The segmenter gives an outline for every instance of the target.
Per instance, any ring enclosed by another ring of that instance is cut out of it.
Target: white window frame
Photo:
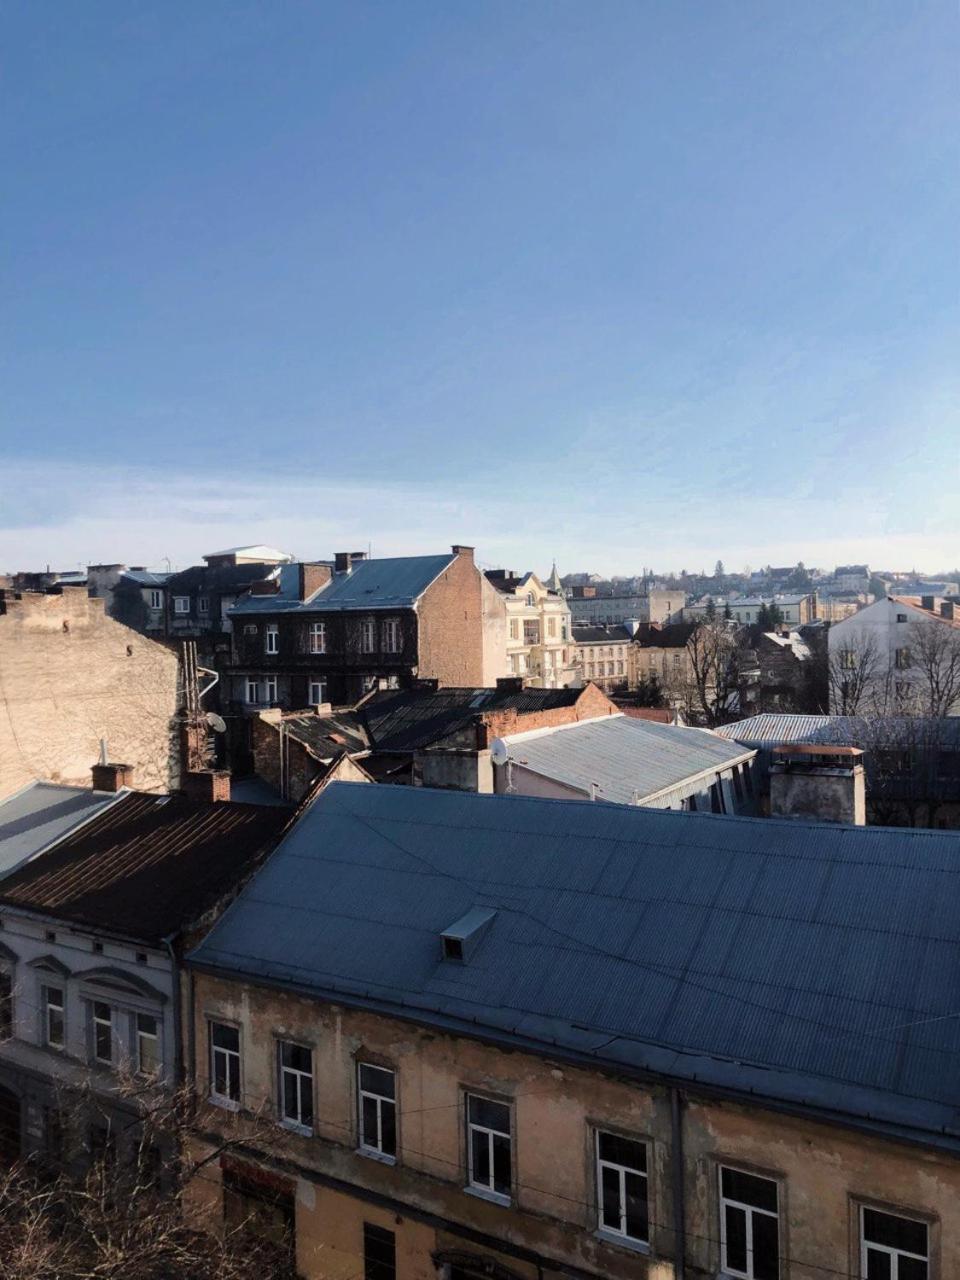
[[[925,1263],[927,1271],[927,1280],[931,1280],[930,1237],[930,1224],[922,1218],[903,1212],[894,1213],[888,1210],[878,1208],[870,1204],[859,1204],[858,1209],[860,1248],[860,1274],[864,1279],[867,1275],[867,1248],[890,1257],[890,1280],[899,1280],[899,1260],[904,1258]],[[865,1211],[871,1211],[890,1217],[918,1223],[925,1228],[927,1241],[926,1256],[866,1240],[864,1218]]]
[[[258,678],[247,676],[245,682],[245,702],[249,705],[258,705],[260,702],[260,683]]]
[[[370,654],[375,652],[376,640],[376,624],[375,619],[371,618],[361,619],[360,630],[360,651],[365,654]]]
[[[315,654],[325,654],[327,651],[326,621],[316,621],[310,624],[308,635],[308,648],[310,653]]]
[[[778,1244],[778,1271],[782,1277],[780,1258],[782,1252],[782,1235],[780,1210],[781,1194],[779,1181],[766,1175],[743,1169],[735,1165],[721,1164],[718,1168],[719,1211],[721,1252],[720,1257],[720,1270],[723,1277],[734,1277],[738,1280],[756,1280],[753,1265],[753,1215],[772,1218],[777,1222]],[[733,1173],[741,1173],[771,1183],[776,1190],[777,1202],[777,1212],[769,1211],[725,1196],[723,1189],[723,1173],[725,1169]],[[727,1245],[726,1206],[741,1210],[746,1216],[745,1242],[747,1269],[742,1271],[730,1266],[727,1260]]]
[[[149,595],[149,607],[154,610],[160,610],[163,606],[163,592],[157,589],[151,589]]]
[[[209,597],[204,595],[205,596],[198,596],[197,603],[197,611],[199,615],[209,615],[210,611],[210,604]]]
[[[215,1104],[229,1110],[239,1110],[242,1097],[242,1045],[240,1028],[230,1022],[222,1022],[212,1018],[208,1022],[209,1066],[209,1100]],[[217,1075],[216,1064],[218,1054],[225,1058],[225,1074],[229,1088],[235,1072],[237,1098],[218,1093],[214,1087]],[[236,1032],[238,1048],[234,1050],[215,1045],[214,1038],[214,1028],[222,1028]]]
[[[397,618],[387,618],[382,625],[382,640],[383,652],[393,654],[399,653],[401,649],[400,624]]]
[[[269,705],[278,701],[278,677],[273,674],[268,674],[264,677],[263,684],[263,701]]]
[[[323,677],[309,677],[309,705],[319,705],[327,702],[327,680]],[[314,697],[315,693],[319,693],[320,696]]]
[[[313,1050],[311,1046],[290,1040],[277,1040],[278,1087],[278,1113],[282,1125],[304,1135],[313,1135],[314,1102],[314,1091]],[[283,1053],[285,1046],[293,1047],[304,1051],[309,1054],[310,1070],[306,1071],[286,1065],[283,1060]],[[285,1085],[288,1077],[295,1082],[297,1105],[297,1113],[294,1117],[286,1113],[286,1092]],[[303,1120],[304,1104],[304,1090],[308,1100],[310,1119],[309,1124]]]
[[[48,1047],[60,1050],[65,1049],[67,1036],[66,1013],[66,987],[45,984],[43,988],[44,1006],[44,1043]],[[60,1040],[55,1040],[51,1034],[51,1010],[59,1011],[60,1017],[62,1036]],[[60,1000],[59,1004],[51,999],[52,992],[58,993]]]
[[[626,1139],[644,1148],[646,1168],[641,1170],[603,1158],[600,1153],[600,1139],[605,1134],[617,1138],[623,1137],[608,1130],[596,1129],[595,1134],[595,1148],[597,1211],[598,1231],[603,1234],[614,1236],[634,1244],[649,1245],[650,1223],[650,1144],[641,1138]],[[647,1200],[647,1238],[629,1235],[626,1226],[626,1177],[628,1173],[644,1180]],[[621,1214],[621,1225],[619,1230],[604,1222],[603,1183],[602,1171],[606,1168],[616,1171],[619,1178],[619,1194]]]
[[[160,1033],[161,1027],[161,1020],[158,1014],[137,1012],[134,1016],[134,1034],[136,1050],[137,1071],[142,1075],[153,1076],[159,1073],[162,1068],[162,1060],[160,1047],[161,1043]],[[143,1046],[145,1040],[152,1040],[154,1047],[153,1051],[156,1064],[153,1068],[144,1066],[144,1059]],[[141,1018],[151,1018],[156,1030],[152,1033],[145,1031],[141,1028]]]
[[[175,614],[182,615],[189,614],[190,610],[190,596],[175,596],[173,601]]]
[[[89,1002],[91,1034],[91,1057],[96,1064],[112,1066],[115,1062],[117,1033],[116,1026],[116,1010],[106,1001],[94,1000]],[[97,1043],[99,1029],[106,1027],[109,1031],[109,1055],[105,1057],[99,1054]],[[97,1011],[103,1009],[108,1010],[106,1019]]]
[[[495,1137],[506,1138],[509,1145],[511,1169],[511,1193],[513,1182],[513,1113],[511,1104],[503,1100],[468,1091],[464,1096],[464,1110],[466,1134],[467,1189],[500,1204],[509,1205],[513,1196],[496,1190],[495,1161]],[[472,1120],[470,1114],[470,1103],[472,1099],[503,1107],[508,1111],[508,1130],[498,1130]],[[486,1135],[490,1182],[486,1183],[477,1180],[474,1169],[473,1150],[473,1134]]]
[[[279,653],[279,628],[278,624],[270,623],[265,626],[264,641],[264,650],[267,655],[275,655]]]
[[[362,1153],[390,1163],[396,1163],[396,1150],[392,1153],[384,1150],[383,1136],[384,1130],[383,1116],[385,1105],[393,1108],[394,1147],[399,1147],[398,1136],[397,1073],[394,1069],[378,1063],[357,1061],[356,1072],[358,1107],[358,1150]],[[388,1073],[393,1077],[394,1093],[393,1098],[364,1087],[362,1081],[362,1071],[364,1067]],[[377,1130],[375,1142],[369,1141],[364,1122],[364,1099],[368,1099],[375,1105]]]

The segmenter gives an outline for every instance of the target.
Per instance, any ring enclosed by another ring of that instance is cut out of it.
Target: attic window
[[[495,909],[483,907],[475,907],[440,933],[443,960],[466,963],[478,946],[497,913]]]

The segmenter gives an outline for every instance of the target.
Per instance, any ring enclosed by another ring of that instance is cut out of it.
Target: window
[[[322,654],[326,653],[326,623],[322,621],[311,623],[309,630],[309,652],[316,654]]]
[[[276,655],[279,651],[279,629],[277,624],[268,624],[265,629],[265,653]]]
[[[396,1250],[395,1233],[387,1229],[365,1222],[363,1226],[364,1240],[364,1280],[396,1280]]]
[[[393,1159],[396,1155],[396,1077],[394,1071],[364,1063],[358,1063],[359,1145],[361,1151]]]
[[[525,602],[527,607],[533,607],[535,604],[535,598],[533,593],[530,592],[526,594]]]
[[[846,670],[855,670],[857,665],[855,650],[845,649],[840,651],[840,661],[841,669]]]
[[[373,619],[364,619],[361,623],[360,636],[361,648],[361,652],[366,653],[371,653],[375,651],[375,623]]]
[[[205,596],[199,596],[197,603],[198,614],[203,615],[209,615],[209,597]]]
[[[878,1211],[864,1206],[861,1210],[861,1280],[927,1280],[929,1273],[928,1229],[926,1224],[918,1220]]]
[[[259,689],[259,680],[255,677],[247,677],[246,682],[246,686],[245,701],[249,704],[256,704],[260,702]]]
[[[903,669],[910,667],[910,648],[902,647],[895,650],[895,667]]]
[[[908,620],[906,613],[897,613],[896,618],[896,623],[906,623]]]
[[[222,1105],[238,1106],[240,1101],[240,1034],[238,1028],[224,1024],[210,1022],[210,1098]]]
[[[722,1166],[719,1171],[720,1188],[721,1269],[724,1274],[754,1280],[779,1280],[779,1229],[778,1186],[776,1181]]]
[[[228,1230],[238,1232],[251,1239],[263,1257],[263,1274],[270,1275],[280,1266],[285,1274],[295,1254],[295,1204],[292,1192],[263,1179],[256,1170],[233,1166],[223,1172],[223,1205],[224,1223]]]
[[[396,653],[400,651],[400,627],[398,619],[387,619],[383,624],[383,651],[387,653]]]
[[[519,619],[511,618],[509,627],[510,640],[519,640]]]
[[[279,1066],[279,1091],[280,1113],[283,1122],[302,1131],[312,1132],[313,1123],[313,1095],[312,1050],[296,1043],[281,1041],[278,1046]]]
[[[62,1049],[65,1045],[65,1016],[64,993],[63,988],[53,987],[44,987],[44,1015],[45,1041],[48,1046]]]
[[[113,1063],[113,1010],[109,1004],[102,1002],[94,1002],[91,1007],[92,1013],[93,1055],[97,1062],[108,1063]]]
[[[244,624],[243,631],[244,635],[256,635],[258,632],[258,628],[256,624]]]
[[[0,1040],[9,1039],[13,1033],[13,982],[11,973],[7,971],[0,971]]]
[[[605,1132],[597,1132],[597,1188],[599,1228],[603,1231],[634,1241],[646,1243],[649,1237],[647,1147],[644,1142],[624,1138]]]
[[[505,1200],[509,1200],[512,1187],[510,1109],[508,1105],[469,1093],[466,1099],[468,1186]]]
[[[159,590],[151,590],[149,593],[149,607],[153,610],[158,610],[162,608],[163,602],[162,592]]]
[[[190,611],[190,598],[186,596],[176,596],[174,599],[174,612],[177,614],[188,614]]]
[[[325,679],[318,677],[312,677],[309,682],[309,704],[315,706],[327,702],[327,683]]]
[[[143,1074],[150,1075],[157,1073],[160,1065],[159,1048],[159,1024],[156,1016],[144,1014],[136,1014],[136,1025],[137,1070]]]
[[[551,637],[556,637],[556,620],[553,616],[547,619],[547,635]]]
[[[264,680],[264,699],[269,704],[275,703],[278,699],[278,683],[276,675],[267,675]]]

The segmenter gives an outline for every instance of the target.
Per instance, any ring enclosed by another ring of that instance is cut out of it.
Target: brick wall
[[[419,677],[437,678],[441,686],[481,686],[493,660],[485,644],[485,629],[490,630],[494,620],[490,615],[495,606],[482,592],[482,576],[474,564],[472,548],[460,548],[457,557],[423,595],[418,605],[419,629]]]
[[[137,789],[167,791],[179,781],[179,750],[176,717],[179,660],[173,651],[105,616],[103,599],[90,599],[83,588],[65,588],[60,595],[24,594],[19,600],[6,595],[0,615],[0,796],[4,796],[38,778],[90,786],[92,766],[99,757],[101,736],[107,739],[110,758],[132,764]]]
[[[620,714],[620,709],[596,685],[588,684],[582,691],[575,705],[519,714],[513,709],[484,713],[480,735],[486,734],[485,741],[480,744],[487,747],[494,738],[541,728],[555,727],[608,714]]]

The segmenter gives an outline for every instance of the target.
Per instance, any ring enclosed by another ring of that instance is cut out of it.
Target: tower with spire
[[[545,582],[545,585],[549,591],[554,592],[565,597],[565,592],[558,573],[556,562],[554,559],[551,572]]]

